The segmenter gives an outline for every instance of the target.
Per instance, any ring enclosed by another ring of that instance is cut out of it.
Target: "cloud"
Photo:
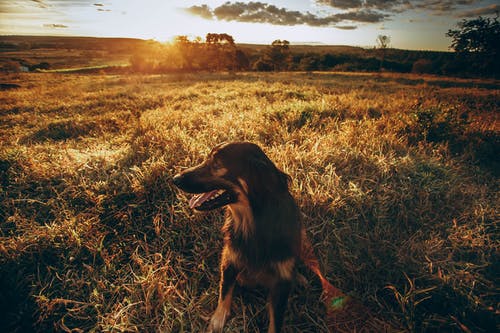
[[[111,12],[111,9],[107,9],[101,8],[105,6],[103,3],[94,3],[93,6],[98,7],[97,10],[97,11],[102,12]]]
[[[259,2],[248,2],[250,3],[236,2],[232,3],[228,2],[212,10],[214,15],[220,20],[231,21],[266,23],[278,25],[296,25],[304,23],[304,21],[313,19],[309,13],[304,14],[298,11],[291,11],[284,8],[279,8],[273,5]]]
[[[388,17],[389,15],[374,11],[370,10],[361,10],[357,11],[352,11],[338,14],[334,15],[343,20],[347,20],[359,22],[372,23],[376,23],[380,22],[384,20],[384,18]]]
[[[417,0],[415,1],[411,1],[409,7],[411,9],[420,9],[431,12],[436,15],[445,15],[460,8],[460,7],[474,5],[482,0],[446,0],[442,1],[434,0]]]
[[[31,1],[36,3],[39,6],[37,7],[43,8],[47,8],[50,6],[43,0],[31,0]]]
[[[323,26],[334,26],[342,21],[348,21],[370,23],[380,22],[389,15],[367,9],[363,9],[357,10],[325,16],[319,16],[308,12],[304,12],[289,10],[285,8],[279,8],[275,5],[259,2],[250,2],[246,3],[240,2],[227,2],[213,10],[206,5],[188,7],[186,11],[190,13],[207,19],[211,19],[215,18],[219,20],[255,23],[264,23],[289,26],[298,25],[306,25],[318,27]]]
[[[483,0],[446,0],[442,1],[436,0],[313,0],[317,5],[329,7],[335,12],[329,15],[321,14],[326,10],[321,10],[313,13],[280,8],[272,4],[255,1],[245,2],[239,1],[233,2],[229,1],[213,9],[206,4],[192,6],[185,9],[190,14],[211,20],[215,19],[225,21],[231,21],[291,26],[298,25],[306,25],[316,27],[323,27],[330,26],[335,27],[345,21],[364,23],[381,23],[397,13],[408,11],[423,11],[435,15],[454,15],[460,17],[471,17],[481,15],[489,15],[499,11],[500,6],[495,4],[486,7],[470,9],[475,5]],[[355,27],[355,24],[346,24],[341,27]]]
[[[69,27],[63,24],[44,24],[43,27],[48,28],[55,28],[53,29],[60,28],[67,28]]]
[[[327,6],[334,8],[343,9],[363,9],[381,10],[398,12],[403,10],[403,8],[408,6],[410,2],[409,0],[315,0],[316,4]]]
[[[460,12],[457,15],[457,17],[464,18],[468,18],[480,16],[484,16],[498,14],[500,11],[500,6],[496,4],[493,4],[488,6],[474,9]]]
[[[29,2],[36,3],[38,7],[43,8],[48,8],[52,7],[56,8],[61,7],[86,7],[91,5],[100,7],[105,5],[102,3],[96,3],[95,0],[29,0]],[[25,2],[28,0],[18,0],[18,2]],[[0,0],[1,2],[5,0]]]
[[[205,4],[203,5],[197,6],[195,5],[185,9],[187,12],[196,16],[199,16],[206,19],[213,19],[213,15],[211,9]]]
[[[315,3],[321,5],[339,9],[367,9],[399,13],[400,12],[417,9],[426,11],[438,15],[444,15],[450,12],[458,10],[465,6],[470,6],[480,2],[483,0],[446,0],[442,1],[438,0],[315,0]]]
[[[357,26],[349,25],[345,26],[335,26],[335,28],[343,30],[353,30],[357,29]]]
[[[345,9],[350,9],[361,8],[363,4],[363,0],[316,0],[316,4],[317,3],[321,5],[326,5],[334,8]]]

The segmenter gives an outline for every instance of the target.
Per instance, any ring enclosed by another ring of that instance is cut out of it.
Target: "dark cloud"
[[[406,10],[417,9],[428,11],[438,15],[449,14],[450,11],[455,11],[464,6],[469,6],[481,2],[481,0],[446,0],[442,1],[438,0],[314,0],[317,4],[340,9],[368,9],[393,12],[402,12]]]
[[[496,4],[493,4],[488,6],[474,9],[461,12],[458,13],[457,17],[464,18],[468,18],[480,16],[485,16],[498,14],[500,11],[500,6]]]
[[[94,3],[93,6],[98,7],[97,10],[97,11],[102,12],[111,12],[111,9],[107,9],[101,8],[105,6],[103,3]]]
[[[50,6],[43,0],[31,0],[31,1],[36,3],[40,8],[47,8]]]
[[[346,26],[335,26],[335,28],[343,30],[353,30],[357,29],[357,26],[348,25]]]
[[[304,23],[303,21],[311,18],[309,13],[304,14],[298,11],[290,11],[284,8],[279,8],[273,5],[259,2],[248,2],[250,3],[236,2],[232,3],[228,2],[212,10],[214,15],[220,20],[233,21],[247,22],[268,23],[278,25],[296,25]]]
[[[316,4],[317,3],[321,5],[325,5],[330,6],[334,8],[345,9],[351,9],[360,8],[364,5],[362,0],[316,0]]]
[[[184,9],[189,13],[207,19],[213,19],[213,15],[211,10],[205,3],[204,5],[196,6],[197,5]]]
[[[68,26],[61,24],[44,24],[43,27],[48,28],[55,28],[53,29],[60,28],[68,28]]]
[[[410,1],[408,0],[393,0],[395,1],[389,0],[366,0],[365,5],[368,8],[374,9],[391,11],[398,12],[402,11],[410,5]]]
[[[482,0],[446,0],[442,1],[434,0],[417,0],[410,2],[409,8],[421,9],[423,10],[430,11],[434,14],[442,15],[444,14],[448,14],[452,11],[456,10],[462,6],[469,6],[477,3]]]
[[[319,16],[308,12],[304,12],[289,10],[285,8],[279,8],[275,5],[259,2],[250,2],[246,3],[240,2],[226,2],[226,3],[212,10],[208,5],[194,6],[185,9],[191,14],[210,19],[215,18],[219,20],[244,22],[259,23],[267,23],[275,25],[282,25],[291,26],[295,25],[324,26],[332,26],[345,20],[350,21],[371,23],[380,22],[389,15],[367,9],[363,9],[325,16]]]
[[[442,1],[434,0],[313,0],[316,4],[342,10],[342,12],[329,15],[320,15],[315,13],[296,11],[285,8],[280,8],[275,5],[256,1],[244,2],[239,1],[233,2],[227,2],[213,9],[206,4],[188,7],[186,11],[194,15],[209,19],[243,22],[262,23],[291,26],[296,25],[306,25],[318,27],[323,26],[335,26],[344,21],[367,23],[377,23],[382,22],[396,13],[415,10],[424,11],[436,15],[447,15],[454,14],[460,17],[469,17],[493,14],[499,10],[499,5],[491,5],[487,7],[465,10],[483,0],[446,0]],[[343,27],[354,27],[355,25],[348,24]]]
[[[334,15],[342,20],[347,20],[359,22],[372,23],[376,23],[380,22],[384,20],[384,18],[388,17],[389,15],[374,11],[370,10],[361,10],[357,11],[352,11],[338,14]]]
[[[361,8],[376,10],[397,11],[395,12],[401,11],[404,6],[408,6],[410,1],[408,0],[314,0],[318,4],[328,6],[335,8],[342,9],[363,9]]]

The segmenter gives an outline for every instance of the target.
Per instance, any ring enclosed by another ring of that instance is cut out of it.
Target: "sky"
[[[309,44],[348,45],[374,48],[378,34],[389,36],[391,40],[390,47],[417,50],[447,50],[452,41],[444,35],[450,29],[454,29],[459,21],[476,17],[495,17],[500,10],[499,1],[483,0],[390,0],[292,0],[232,1],[204,0],[200,1],[180,0],[0,0],[0,35],[44,35],[118,37],[130,37],[157,40],[163,42],[172,40],[175,35],[186,35],[192,38],[199,36],[203,37],[208,33],[227,33],[233,36],[237,43],[249,43],[268,44],[277,39],[285,39],[292,43]]]

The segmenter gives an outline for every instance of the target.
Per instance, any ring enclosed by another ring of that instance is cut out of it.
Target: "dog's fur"
[[[320,279],[324,290],[329,296],[343,295],[340,291],[329,284],[320,272],[318,263],[302,226],[298,207],[288,188],[290,177],[278,169],[274,164],[257,145],[246,142],[234,142],[220,145],[214,148],[204,162],[180,173],[173,178],[174,184],[186,192],[197,194],[190,200],[190,207],[199,210],[210,210],[226,205],[226,220],[222,229],[224,240],[220,269],[221,273],[218,305],[211,319],[208,331],[221,332],[230,311],[232,293],[236,283],[247,286],[260,285],[269,289],[269,323],[268,332],[279,332],[282,327],[288,297],[295,275],[296,262],[301,259]]]

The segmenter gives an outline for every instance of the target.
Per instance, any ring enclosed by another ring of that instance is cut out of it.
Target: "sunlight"
[[[87,6],[76,9],[67,9],[64,13],[55,11],[38,22],[60,22],[63,16],[68,29],[56,31],[66,32],[77,35],[108,37],[128,37],[148,39],[153,39],[164,42],[173,40],[175,36],[186,35],[192,39],[198,36],[204,38],[207,33],[227,33],[233,36],[237,43],[251,43],[268,44],[277,39],[284,39],[296,42],[311,43],[350,44],[355,41],[360,45],[372,45],[377,33],[376,29],[361,26],[355,30],[343,30],[328,28],[320,28],[303,25],[295,26],[283,26],[259,23],[247,23],[213,20],[209,20],[194,16],[185,11],[185,2],[179,1],[148,0],[140,3],[135,1],[125,1],[115,4],[105,4],[97,10],[95,6]],[[209,1],[207,5],[216,7],[225,1]]]

